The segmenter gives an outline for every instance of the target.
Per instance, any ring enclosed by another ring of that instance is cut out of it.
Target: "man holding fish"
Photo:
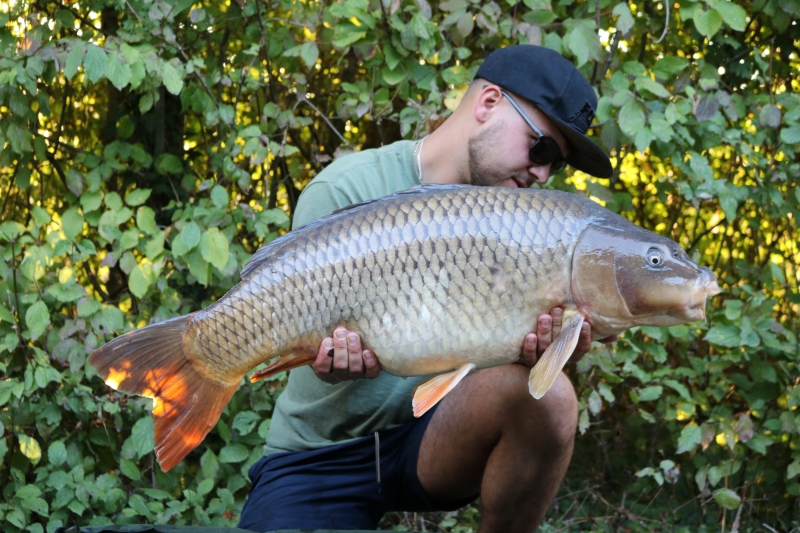
[[[264,457],[250,469],[253,486],[238,526],[258,531],[285,529],[375,529],[384,512],[454,510],[481,496],[481,532],[529,532],[537,529],[557,491],[570,461],[577,422],[577,398],[568,377],[560,373],[547,395],[537,401],[528,392],[529,369],[560,333],[563,309],[541,315],[521,344],[519,363],[483,369],[469,375],[436,406],[415,420],[410,400],[416,386],[427,378],[401,378],[382,372],[375,354],[362,348],[359,332],[339,327],[323,341],[313,365],[292,370],[287,387],[277,401]],[[592,87],[571,63],[554,51],[534,46],[514,46],[495,51],[486,59],[457,109],[435,132],[418,142],[406,141],[344,157],[331,164],[307,186],[297,206],[294,222],[296,228],[347,205],[379,198],[419,184],[465,184],[522,188],[544,183],[567,165],[599,177],[609,177],[613,171],[608,157],[585,134],[593,118],[597,101]],[[572,361],[579,359],[590,348],[592,336],[589,324],[583,321]]]

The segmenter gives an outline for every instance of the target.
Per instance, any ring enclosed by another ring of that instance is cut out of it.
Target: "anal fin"
[[[456,370],[443,374],[438,375],[418,385],[415,390],[412,402],[413,412],[414,416],[418,418],[434,406],[448,393],[472,370],[477,366],[472,363],[467,363]]]
[[[291,352],[283,355],[266,367],[253,373],[250,378],[250,382],[254,383],[258,381],[272,376],[280,372],[286,371],[313,363],[316,357],[304,351],[302,352]]]
[[[578,342],[584,318],[576,309],[564,309],[560,334],[547,349],[531,371],[529,378],[529,392],[534,398],[539,399],[550,389],[559,373],[571,356]]]

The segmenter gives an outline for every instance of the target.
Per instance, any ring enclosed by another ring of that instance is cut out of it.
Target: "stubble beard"
[[[499,145],[498,141],[502,130],[504,126],[503,121],[491,126],[472,137],[468,141],[469,184],[479,186],[491,186],[496,185],[501,181],[512,176],[510,176],[499,173],[490,165],[486,165],[484,162],[487,153],[499,149]]]

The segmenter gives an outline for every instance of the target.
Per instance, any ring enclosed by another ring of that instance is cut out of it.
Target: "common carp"
[[[473,369],[508,364],[518,359],[523,341],[541,314],[559,305],[564,308],[562,330],[531,371],[529,391],[537,399],[546,393],[576,346],[583,321],[588,321],[597,340],[639,325],[668,326],[704,319],[706,298],[719,292],[715,276],[709,268],[697,266],[675,242],[639,227],[586,198],[566,192],[489,187],[422,185],[385,198],[352,206],[297,229],[259,249],[241,272],[242,281],[206,309],[121,335],[92,353],[89,360],[108,385],[117,390],[154,398],[156,456],[164,472],[173,467],[206,437],[248,371],[272,358],[279,358],[250,377],[254,380],[314,362],[321,340],[339,325],[360,333],[363,346],[374,351],[383,370],[399,376],[436,375],[416,388],[413,403],[414,416],[422,416]]]

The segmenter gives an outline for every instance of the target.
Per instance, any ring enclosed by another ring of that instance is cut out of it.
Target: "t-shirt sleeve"
[[[311,222],[331,213],[335,210],[345,207],[353,203],[334,185],[326,181],[312,181],[304,189],[298,201],[292,221],[292,229],[296,229]]]

